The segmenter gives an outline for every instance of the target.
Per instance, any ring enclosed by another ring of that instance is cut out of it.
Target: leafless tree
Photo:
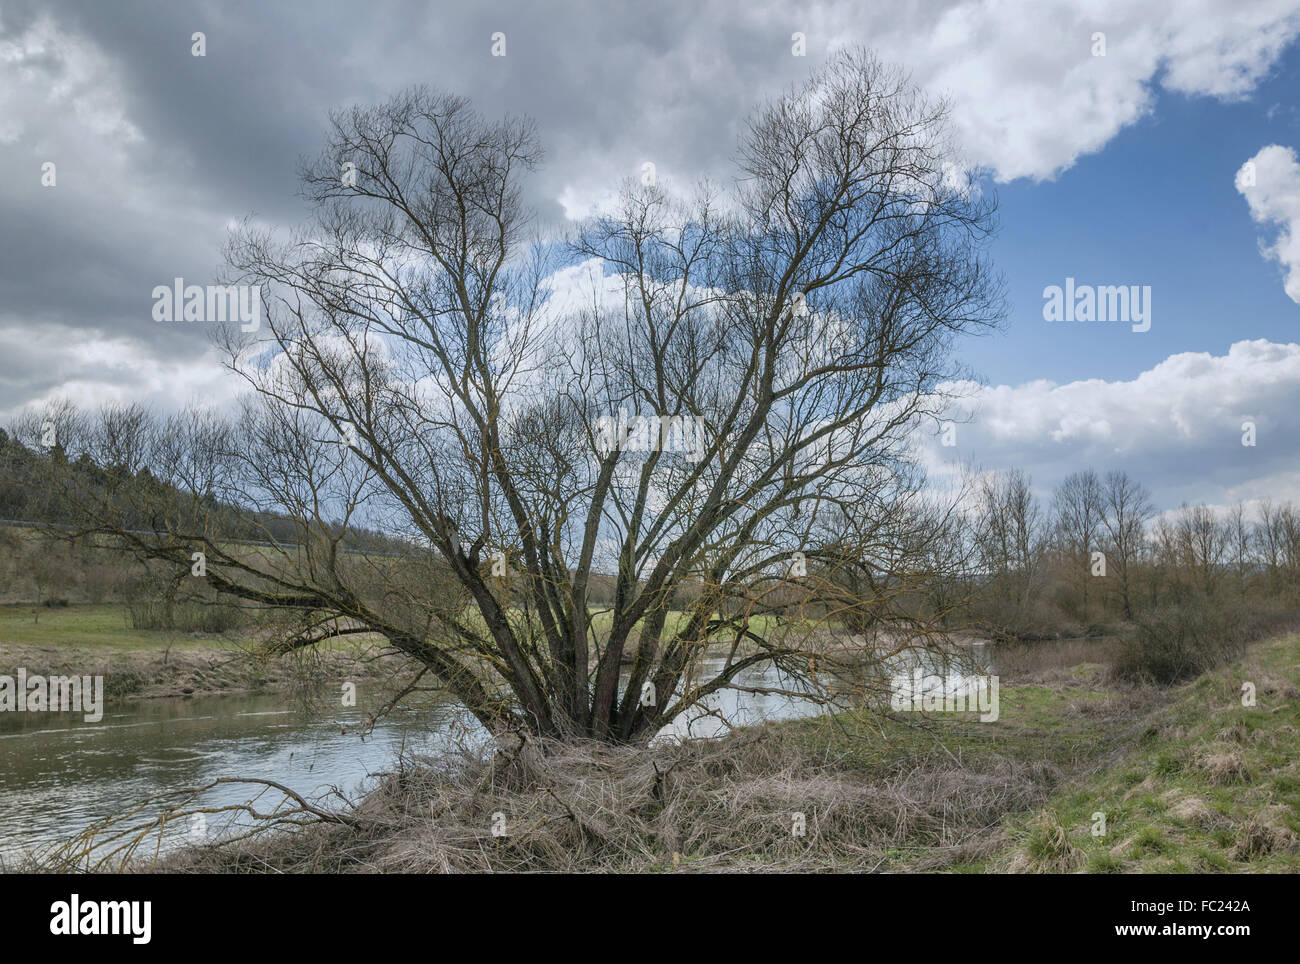
[[[1214,596],[1219,583],[1220,570],[1227,554],[1229,542],[1229,529],[1207,505],[1189,506],[1183,505],[1176,522],[1176,534],[1178,551],[1182,568],[1192,574],[1199,589],[1207,596]]]
[[[763,666],[777,666],[784,681],[761,686],[830,698],[818,668],[864,640],[846,627],[891,626],[900,638],[929,640],[935,629],[890,605],[897,592],[846,592],[850,569],[882,589],[902,585],[932,526],[908,455],[907,436],[943,409],[951,340],[1001,316],[1001,284],[982,257],[994,205],[953,174],[943,105],[929,101],[899,72],[853,51],[753,114],[740,144],[737,187],[677,197],[658,185],[626,184],[617,211],[586,224],[565,249],[539,242],[520,184],[542,155],[530,122],[484,120],[463,99],[420,89],[334,116],[327,150],[302,173],[317,216],[288,240],[250,229],[236,237],[229,258],[238,280],[261,286],[267,313],[260,333],[226,338],[229,364],[251,387],[238,426],[190,412],[155,434],[146,467],[185,494],[152,515],[149,534],[129,533],[107,499],[88,507],[87,529],[119,537],[140,553],[181,567],[203,550],[210,583],[223,593],[298,615],[285,650],[352,633],[375,634],[438,678],[488,729],[642,744],[679,713]],[[220,505],[252,505],[294,520],[295,543],[250,554],[223,542],[213,523]],[[591,270],[584,306],[556,305],[543,280],[561,263]],[[365,526],[403,539],[402,560],[348,551],[348,536]],[[602,572],[615,578],[612,606],[593,611],[588,589]],[[1009,535],[1023,559],[1026,518]]]
[[[1105,531],[1109,556],[1109,571],[1114,570],[1119,586],[1124,618],[1133,618],[1132,595],[1132,575],[1135,563],[1143,554],[1146,537],[1146,525],[1154,511],[1146,488],[1122,471],[1112,471],[1107,474],[1102,494],[1103,508],[1101,523]]]
[[[1252,526],[1246,515],[1244,505],[1240,501],[1229,509],[1224,525],[1225,530],[1226,552],[1234,568],[1239,595],[1245,597],[1247,578],[1252,562],[1252,548],[1255,541],[1252,536]]]
[[[1098,544],[1098,534],[1103,522],[1104,513],[1102,484],[1092,468],[1073,473],[1063,479],[1054,492],[1052,508],[1055,533],[1060,550],[1067,560],[1067,571],[1071,582],[1080,587],[1083,613],[1087,614],[1091,579],[1090,556]]]
[[[994,592],[1017,613],[1024,612],[1039,576],[1045,539],[1041,510],[1032,490],[1029,477],[1019,469],[984,475],[979,488],[976,539],[984,572],[995,584]]]
[[[1255,532],[1256,551],[1267,571],[1269,587],[1272,593],[1295,592],[1300,563],[1300,516],[1290,503],[1275,505],[1270,501],[1265,501],[1261,505]]]

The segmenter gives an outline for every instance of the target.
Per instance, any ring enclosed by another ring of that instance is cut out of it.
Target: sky
[[[1300,41],[1300,0],[1093,0],[773,3],[749,0],[667,0],[653,4],[551,3],[77,3],[0,1],[0,420],[59,396],[87,405],[136,399],[163,408],[228,398],[234,390],[199,328],[155,323],[151,290],[179,276],[197,284],[215,280],[229,228],[246,218],[282,228],[303,222],[308,210],[297,192],[297,161],[321,148],[328,110],[381,100],[414,82],[469,96],[483,114],[532,116],[548,154],[526,189],[542,223],[556,229],[597,209],[648,161],[668,184],[729,179],[737,135],[755,102],[799,81],[838,49],[860,43],[908,69],[918,84],[949,99],[960,156],[998,198],[1001,229],[989,253],[1006,280],[1011,307],[1001,331],[955,346],[973,377],[956,412],[956,446],[926,448],[933,472],[961,461],[1028,472],[1042,493],[1075,468],[1124,468],[1151,488],[1159,507],[1300,497]],[[1132,285],[1149,294],[1150,329],[1115,322],[1045,321],[1044,289],[1076,285]],[[1254,445],[1242,445],[1245,422],[1254,425]],[[194,56],[194,33],[204,36],[204,56]]]

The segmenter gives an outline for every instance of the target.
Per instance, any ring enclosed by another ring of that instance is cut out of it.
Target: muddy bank
[[[352,682],[360,683],[387,680],[396,668],[369,651],[329,652],[262,658],[232,646],[167,651],[161,650],[108,651],[71,647],[0,644],[0,674],[12,674],[21,666],[30,675],[59,676],[103,676],[105,702],[172,697],[217,695],[265,690],[289,690]]]

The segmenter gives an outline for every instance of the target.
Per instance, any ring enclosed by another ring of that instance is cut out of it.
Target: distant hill
[[[78,522],[72,509],[48,485],[44,460],[65,458],[58,445],[47,453],[31,450],[0,428],[0,522],[39,525],[68,525]],[[212,515],[217,520],[217,537],[231,541],[273,542],[292,544],[297,541],[297,528],[293,520],[283,515],[213,500]],[[163,497],[178,494],[174,488],[156,479],[145,468],[133,476],[124,476],[122,469],[98,465],[84,455],[71,466],[81,482],[92,488],[103,488],[111,481],[118,486],[137,486],[141,492],[151,492]],[[342,545],[345,549],[398,555],[411,549],[410,543],[370,530],[350,526]],[[129,516],[124,521],[126,529],[151,530],[151,520],[143,515],[133,519]]]

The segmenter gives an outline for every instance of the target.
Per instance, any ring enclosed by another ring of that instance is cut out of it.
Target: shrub
[[[243,621],[243,613],[239,607],[227,603],[196,600],[180,601],[170,604],[165,601],[134,599],[127,602],[132,629],[211,633],[224,633],[240,627]]]
[[[1240,655],[1246,644],[1275,630],[1280,625],[1278,614],[1258,612],[1244,607],[1193,598],[1176,605],[1156,609],[1138,618],[1133,632],[1123,640],[1113,667],[1116,677],[1124,680],[1169,685],[1192,678]]]
[[[139,630],[161,630],[186,632],[223,633],[240,627],[244,622],[244,610],[237,605],[224,600],[188,595],[177,598],[157,579],[138,578],[129,581],[123,588],[131,628]]]
[[[236,605],[224,602],[210,602],[194,600],[177,603],[174,607],[172,615],[172,629],[188,632],[224,633],[237,628],[242,624],[242,610]]]

